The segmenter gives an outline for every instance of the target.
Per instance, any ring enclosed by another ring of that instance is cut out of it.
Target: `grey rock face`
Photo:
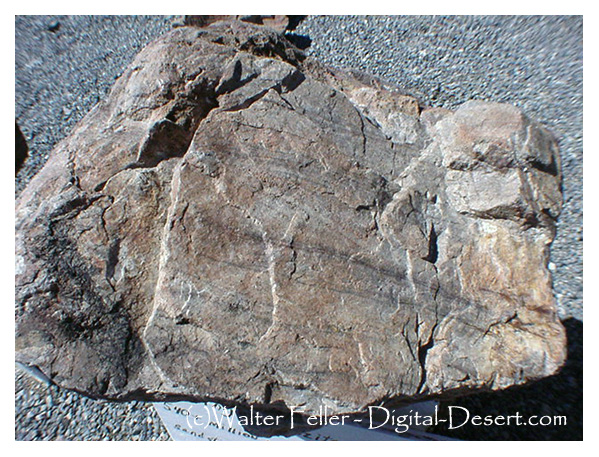
[[[202,29],[182,26],[145,48],[117,82],[107,100],[101,102],[57,148],[17,201],[16,349],[19,362],[38,367],[58,384],[96,397],[161,399],[172,395],[246,403],[283,403],[316,412],[323,405],[336,412],[350,412],[389,398],[413,399],[477,389],[498,389],[555,374],[565,359],[565,333],[556,316],[547,259],[561,205],[559,156],[553,136],[510,105],[470,101],[454,112],[438,109],[421,110],[416,100],[364,75],[331,70],[304,56],[273,30],[242,22],[216,22]]]

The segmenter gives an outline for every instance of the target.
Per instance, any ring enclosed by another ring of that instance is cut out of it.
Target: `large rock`
[[[553,136],[512,106],[473,100],[454,111],[420,108],[414,99],[368,76],[329,70],[301,54],[272,29],[239,22],[217,22],[201,29],[183,26],[160,38],[140,53],[109,94],[54,151],[47,164],[20,196],[16,210],[16,341],[17,361],[38,367],[60,385],[95,397],[160,399],[175,396],[249,403],[283,403],[316,412],[325,404],[331,412],[348,412],[388,399],[414,399],[485,389],[499,389],[554,374],[565,360],[565,332],[557,318],[547,261],[561,204],[559,156]]]

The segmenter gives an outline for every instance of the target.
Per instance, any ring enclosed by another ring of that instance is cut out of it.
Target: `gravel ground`
[[[90,399],[41,382],[17,368],[15,375],[16,388],[15,407],[15,440],[170,440],[169,435],[151,404],[139,402],[117,403]]]
[[[500,393],[474,395],[451,403],[468,407],[475,414],[508,414],[514,411],[531,414],[567,415],[569,426],[549,428],[464,427],[454,432],[438,428],[437,432],[468,439],[582,439],[582,25],[582,17],[547,16],[541,17],[454,17],[396,16],[390,17],[308,16],[295,31],[297,43],[309,44],[308,53],[333,66],[358,68],[395,83],[417,97],[423,105],[453,108],[471,98],[507,102],[518,106],[552,130],[559,139],[564,172],[564,209],[558,224],[558,236],[552,247],[552,266],[560,314],[568,331],[570,359],[561,374],[527,387]],[[170,29],[170,19],[166,17],[17,16],[15,20],[16,103],[15,116],[28,142],[31,156],[15,180],[17,194],[44,163],[52,149],[110,88],[124,68],[147,42]],[[167,435],[151,406],[138,403],[118,404],[93,400],[40,383],[16,370],[15,379],[16,400],[15,419],[15,439],[166,439]]]

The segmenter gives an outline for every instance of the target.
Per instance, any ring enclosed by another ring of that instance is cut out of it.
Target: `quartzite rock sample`
[[[16,210],[16,360],[38,367],[60,385],[95,397],[163,399],[173,395],[253,404],[280,402],[309,411],[350,412],[390,398],[410,399],[511,386],[556,373],[565,359],[565,332],[557,318],[547,261],[561,204],[560,165],[553,136],[512,106],[478,101],[468,102],[455,111],[420,108],[414,99],[368,76],[328,69],[303,55],[272,29],[242,22],[216,22],[202,29],[182,26],[145,48],[116,83],[108,99],[98,104],[54,151],[47,164],[20,196]]]

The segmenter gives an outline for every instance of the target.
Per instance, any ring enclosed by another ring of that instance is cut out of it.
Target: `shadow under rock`
[[[302,35],[297,34],[293,32],[299,25],[308,15],[289,15],[289,22],[285,36],[288,40],[298,48],[302,50],[306,49],[311,45],[312,41],[308,36]]]
[[[461,427],[450,430],[448,423],[438,424],[431,432],[463,440],[583,440],[583,345],[583,322],[573,318],[569,318],[563,322],[567,332],[568,346],[568,358],[564,367],[558,374],[526,386],[509,389],[504,391],[482,393],[440,402],[439,417],[446,420],[449,416],[449,406],[460,406],[467,409],[471,418],[476,415],[493,417],[514,415],[518,412],[522,417],[522,421],[526,421],[532,416],[538,416],[537,421],[543,416],[565,416],[566,423],[561,425],[550,424],[546,426],[518,425],[513,424],[507,425],[473,425],[470,421]],[[466,419],[466,413],[456,407],[453,411],[454,428]]]
[[[289,15],[289,23],[287,27],[287,30],[291,31],[296,29],[303,20],[306,19],[307,15]]]
[[[286,38],[299,49],[304,50],[311,46],[312,40],[308,36],[287,32],[285,35]]]

